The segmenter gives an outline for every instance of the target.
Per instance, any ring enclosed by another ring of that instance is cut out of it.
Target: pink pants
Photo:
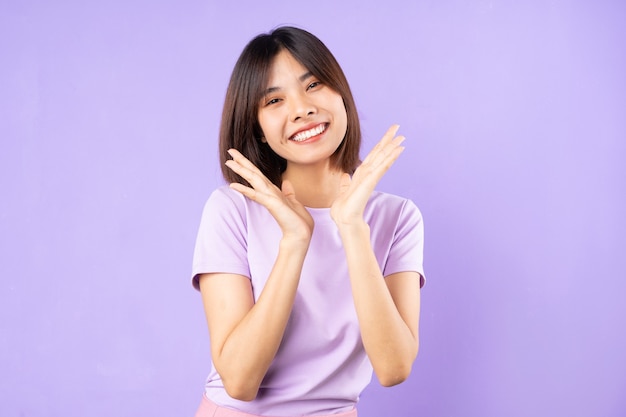
[[[239,411],[219,406],[211,401],[204,395],[202,401],[194,417],[261,417],[259,416]],[[357,412],[356,408],[350,411],[337,414],[327,415],[318,415],[314,417],[357,417]]]

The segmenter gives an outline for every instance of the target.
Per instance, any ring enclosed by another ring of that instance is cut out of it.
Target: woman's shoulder
[[[208,207],[213,210],[232,210],[236,208],[239,210],[245,210],[246,205],[248,204],[248,200],[240,193],[226,185],[221,185],[214,189],[209,195],[205,204],[205,211]]]
[[[245,222],[251,221],[254,222],[258,221],[262,222],[267,220],[272,215],[263,206],[247,198],[239,192],[233,189],[228,185],[221,185],[212,191],[207,200],[204,209],[204,216],[208,215],[231,220],[240,219]]]
[[[236,204],[240,204],[244,202],[243,196],[239,193],[231,188],[230,186],[225,184],[217,187],[210,194],[207,201],[214,201],[222,203],[229,202]]]
[[[367,208],[372,211],[382,211],[386,212],[393,211],[401,211],[399,212],[407,211],[419,213],[419,209],[416,205],[410,198],[381,191],[375,190],[368,201]]]
[[[210,217],[214,218],[228,216],[239,212],[242,216],[246,211],[246,206],[245,198],[227,185],[222,185],[212,191],[209,195],[204,205],[203,212],[203,217]]]
[[[364,213],[364,217],[367,223],[373,228],[378,230],[382,229],[391,232],[400,228],[406,227],[413,228],[417,227],[423,223],[422,215],[418,207],[410,198],[393,194],[378,191],[374,191],[367,205]]]

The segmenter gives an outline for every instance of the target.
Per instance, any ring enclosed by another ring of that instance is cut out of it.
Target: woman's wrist
[[[344,239],[351,236],[359,238],[365,238],[369,239],[370,235],[370,229],[368,224],[362,219],[356,221],[350,222],[336,222],[340,235]]]
[[[296,250],[296,251],[300,250],[306,252],[309,246],[311,238],[311,235],[307,236],[293,236],[283,235],[279,243],[279,248],[282,250]]]

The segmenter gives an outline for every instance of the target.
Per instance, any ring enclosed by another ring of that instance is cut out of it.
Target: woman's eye
[[[270,105],[278,103],[280,100],[278,98],[274,98],[269,100],[266,102],[266,105]]]
[[[320,81],[317,81],[310,83],[307,89],[312,89],[316,87],[317,87],[322,84]]]

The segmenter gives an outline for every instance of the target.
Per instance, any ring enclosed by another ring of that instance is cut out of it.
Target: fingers
[[[373,173],[379,180],[397,159],[404,149],[401,145],[405,141],[405,136],[396,136],[399,126],[393,124],[388,130],[383,137],[369,153],[359,168],[362,175]]]
[[[396,136],[400,125],[392,125],[383,136],[382,138],[374,147],[363,161],[363,164],[371,164],[376,166],[395,149],[405,140],[405,136]]]
[[[345,173],[343,173],[340,179],[340,184],[339,186],[340,194],[342,194],[348,190],[351,184],[352,180],[349,174]]]
[[[238,151],[233,148],[227,151],[234,158],[225,162],[228,167],[247,181],[250,185],[250,187],[237,182],[231,183],[230,187],[234,189],[250,199],[259,203],[271,210],[285,201],[293,208],[299,204],[296,198],[295,191],[292,184],[287,180],[282,183],[282,191],[266,177],[257,167]]]
[[[230,187],[241,193],[245,196],[264,205],[268,204],[272,197],[276,197],[280,194],[280,190],[272,183],[268,180],[265,176],[257,167],[238,151],[234,149],[229,149],[228,152],[233,159],[224,162],[231,170],[239,175],[249,183],[251,187],[238,183],[231,183]]]
[[[264,206],[276,220],[285,237],[289,236],[294,237],[299,241],[310,239],[313,228],[313,221],[311,216],[303,205],[297,201],[293,185],[288,181],[284,181],[281,190],[274,184],[251,162],[235,149],[231,149],[227,151],[233,159],[225,162],[229,169],[238,174],[250,184],[249,186],[236,182],[231,183],[230,187],[250,199]]]
[[[260,181],[264,183],[265,177],[260,170],[238,151],[234,149],[229,149],[228,152],[233,159],[225,161],[225,163],[229,168],[247,181],[255,188],[258,186]]]
[[[238,151],[234,149],[229,149],[228,152],[232,159],[226,161],[226,165],[235,172],[240,175],[249,182],[256,177],[266,178],[259,169],[242,154]]]
[[[290,181],[286,180],[283,180],[281,190],[284,197],[293,203],[297,203],[297,201],[294,188]]]
[[[387,131],[383,136],[381,140],[375,145],[363,162],[367,162],[371,155],[376,153],[387,144],[392,141],[396,134],[400,126],[394,123]]]

